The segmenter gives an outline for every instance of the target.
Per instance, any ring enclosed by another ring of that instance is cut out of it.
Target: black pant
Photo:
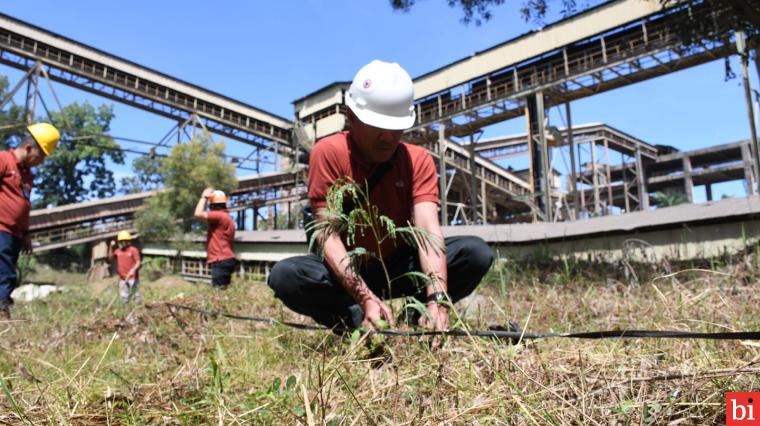
[[[362,324],[363,312],[361,308],[340,284],[320,257],[314,254],[304,256],[292,257],[279,262],[271,270],[268,280],[268,284],[280,300],[293,311],[312,317],[315,321],[328,327],[342,326],[354,328]],[[491,265],[493,258],[491,250],[482,239],[472,236],[462,236],[445,238],[448,273],[448,292],[454,303],[473,292]],[[392,282],[390,292],[382,268],[378,263],[361,268],[360,274],[372,291],[382,299],[411,296],[421,301],[425,300],[425,284],[419,285],[407,277],[401,278]],[[412,271],[421,271],[417,249],[406,248],[385,262],[391,279]]]
[[[18,284],[17,265],[20,252],[23,244],[23,240],[11,234],[0,231],[0,310],[7,309],[8,305],[12,304],[11,294]]]
[[[225,287],[229,285],[231,280],[231,276],[237,265],[237,261],[235,258],[231,258],[215,262],[211,264],[212,285],[215,287]]]

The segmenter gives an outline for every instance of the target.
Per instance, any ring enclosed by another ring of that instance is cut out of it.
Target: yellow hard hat
[[[125,230],[124,231],[120,231],[117,236],[117,241],[130,241],[132,238],[129,232]]]
[[[227,201],[227,197],[225,193],[223,191],[219,190],[214,190],[210,198],[210,203],[213,204],[226,203]]]
[[[60,139],[60,133],[54,126],[48,123],[36,123],[27,127],[27,129],[45,154],[47,156],[51,155],[54,151]]]

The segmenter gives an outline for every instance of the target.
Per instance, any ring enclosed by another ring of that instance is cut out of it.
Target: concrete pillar
[[[487,197],[486,184],[484,179],[481,179],[480,183],[481,189],[480,187],[481,193],[481,207],[482,225],[486,225],[488,221],[487,218]]]
[[[755,185],[755,169],[753,166],[752,156],[750,150],[750,145],[745,143],[741,145],[741,149],[742,159],[744,167],[744,174],[746,185],[746,194],[751,195],[755,193],[756,186]]]
[[[439,179],[441,202],[440,220],[442,226],[448,225],[447,191],[447,185],[446,162],[445,157],[446,149],[445,128],[445,124],[441,123],[438,130],[439,172]]]
[[[591,153],[592,173],[592,180],[594,203],[594,213],[599,214],[601,207],[600,198],[599,183],[597,167],[596,146],[595,142],[593,140],[590,144]]]
[[[570,185],[569,189],[573,200],[573,211],[570,216],[572,221],[579,217],[579,203],[577,189],[577,177],[575,153],[575,148],[572,124],[570,102],[565,103],[565,107],[567,122],[567,142],[569,146],[570,164],[571,168]],[[566,56],[566,52],[563,49],[563,51]]]
[[[712,189],[712,185],[709,183],[705,184],[706,194],[707,201],[712,201],[713,199]]]
[[[755,125],[754,110],[751,93],[752,91],[750,84],[748,66],[749,55],[746,44],[746,40],[744,32],[738,31],[736,35],[737,52],[740,57],[742,69],[742,74],[746,105],[749,121],[755,173],[756,177],[760,176],[760,147],[758,144],[758,138]],[[760,189],[753,186],[752,191],[757,190],[760,194]]]
[[[474,225],[477,221],[478,211],[478,200],[477,170],[475,158],[476,154],[475,149],[475,139],[473,134],[470,134],[470,142],[468,154],[469,154],[470,190],[470,201],[471,221]]]
[[[646,184],[646,177],[641,154],[640,147],[638,143],[635,150],[636,170],[637,177],[638,183],[638,190],[640,210],[649,210],[649,197]]]
[[[526,104],[528,124],[528,139],[530,162],[530,181],[533,193],[536,199],[536,203],[543,214],[543,219],[547,221],[552,221],[551,191],[550,181],[551,177],[548,156],[548,147],[546,141],[544,122],[544,110],[543,93],[539,92],[533,96],[529,96],[526,100]]]
[[[693,203],[693,191],[692,166],[690,158],[686,155],[683,159],[684,186],[684,191],[687,197],[689,203]]]

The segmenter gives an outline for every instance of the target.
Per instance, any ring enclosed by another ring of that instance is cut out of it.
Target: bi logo
[[[726,392],[726,426],[760,426],[760,392]]]

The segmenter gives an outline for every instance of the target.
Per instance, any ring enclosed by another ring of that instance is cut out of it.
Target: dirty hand
[[[215,189],[211,187],[207,187],[204,191],[203,190],[202,197],[207,198],[211,196],[214,190]]]
[[[390,327],[395,326],[391,310],[383,302],[378,299],[369,299],[361,304],[364,311],[364,317],[362,325],[370,329],[378,329],[382,328],[378,322],[383,319]]]
[[[448,330],[449,324],[448,307],[442,305],[435,302],[429,302],[426,306],[431,317],[430,319],[423,315],[420,319],[420,325],[424,327],[432,329],[436,331],[443,331]]]

